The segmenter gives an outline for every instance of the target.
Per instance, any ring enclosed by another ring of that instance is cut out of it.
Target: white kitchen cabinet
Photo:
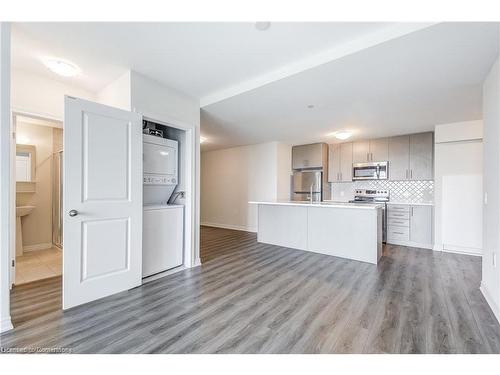
[[[352,166],[353,162],[353,145],[350,141],[349,143],[342,143],[340,146],[340,180],[343,182],[352,182],[352,176],[353,170]]]
[[[391,244],[426,248],[433,249],[433,206],[427,205],[388,204],[387,219],[387,242]]]
[[[352,181],[352,174],[353,144],[349,142],[350,143],[335,144],[329,145],[329,161],[328,182],[348,182]]]
[[[328,182],[338,182],[340,178],[340,144],[330,144],[328,151],[329,151],[328,158]]]
[[[388,138],[379,138],[375,139],[371,139],[370,142],[370,161],[373,162],[381,162],[388,161]]]
[[[415,243],[422,244],[432,244],[432,206],[415,205],[411,205],[410,208],[410,241]]]
[[[317,168],[321,168],[326,163],[327,155],[328,151],[325,143],[317,143],[313,144],[309,144],[303,145],[293,146],[292,159],[292,169]]]
[[[370,161],[370,141],[368,140],[363,140],[365,141],[361,141],[353,142],[353,163],[365,163]]]
[[[408,134],[403,136],[398,136],[389,138],[388,146],[389,156],[389,180],[405,180],[409,178],[409,171],[408,173],[410,156],[409,152],[410,148],[409,147],[410,140]]]
[[[388,142],[389,158],[389,180],[433,180],[433,132],[422,133],[402,136],[391,137]]]
[[[428,132],[426,133],[414,134],[410,135],[410,149],[409,178],[413,180],[433,180],[433,132]]]
[[[388,161],[388,138],[378,138],[364,141],[353,142],[353,163],[375,162]]]

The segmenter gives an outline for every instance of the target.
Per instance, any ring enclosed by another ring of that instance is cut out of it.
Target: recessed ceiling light
[[[44,63],[50,70],[59,75],[65,77],[71,77],[75,76],[80,73],[80,69],[75,64],[65,61],[57,59],[49,58],[44,61]]]
[[[200,137],[200,144],[204,143],[205,141],[206,143],[207,138],[205,137]]]
[[[340,140],[345,140],[351,137],[352,136],[352,132],[346,131],[339,131],[334,133],[333,132],[333,136]]]
[[[269,29],[271,25],[271,22],[256,22],[255,24],[255,28],[260,31],[265,31]]]

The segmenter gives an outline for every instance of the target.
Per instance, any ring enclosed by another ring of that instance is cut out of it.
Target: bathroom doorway
[[[15,168],[16,236],[15,267],[14,288],[41,280],[62,277],[62,195],[63,131],[61,122],[22,114],[14,114],[14,127],[16,134]]]

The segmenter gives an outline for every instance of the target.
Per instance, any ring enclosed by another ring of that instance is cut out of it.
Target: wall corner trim
[[[481,282],[480,288],[479,288],[485,299],[488,304],[493,312],[498,322],[500,323],[500,306],[496,305],[490,293],[487,288],[483,282]]]

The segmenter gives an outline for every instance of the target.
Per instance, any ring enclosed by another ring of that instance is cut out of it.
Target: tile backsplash
[[[344,201],[353,199],[355,189],[382,189],[390,191],[390,201],[399,201],[419,203],[424,203],[433,202],[434,196],[434,181],[425,180],[411,181],[370,180],[359,181],[340,183],[331,183],[331,188],[332,200],[339,200]]]

